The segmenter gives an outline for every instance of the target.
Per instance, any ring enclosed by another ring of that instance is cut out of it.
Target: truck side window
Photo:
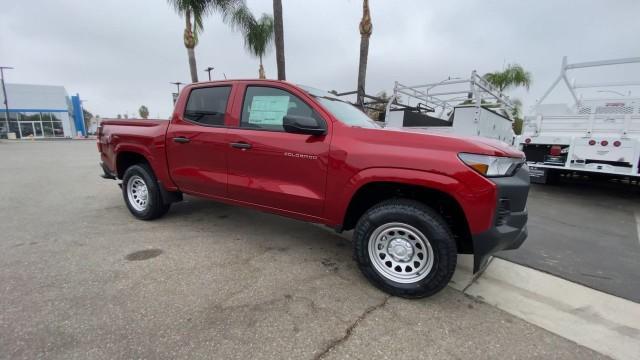
[[[283,117],[286,115],[293,115],[315,117],[320,117],[314,110],[298,97],[286,91],[275,88],[259,86],[249,86],[245,92],[241,120],[241,128],[270,130],[273,131],[284,131],[283,124]]]
[[[184,115],[185,119],[205,125],[224,126],[224,118],[231,86],[219,86],[217,87],[197,88],[192,90],[189,96]]]

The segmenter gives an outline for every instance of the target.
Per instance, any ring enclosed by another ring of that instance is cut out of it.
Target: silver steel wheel
[[[133,208],[137,211],[143,211],[147,208],[148,204],[148,188],[144,180],[138,175],[135,175],[130,177],[126,185],[127,189],[127,193],[129,202]]]
[[[381,275],[389,280],[400,283],[414,283],[426,277],[430,272],[433,266],[434,255],[433,250],[426,236],[412,226],[402,223],[387,223],[374,230],[368,242],[368,251],[372,264]]]

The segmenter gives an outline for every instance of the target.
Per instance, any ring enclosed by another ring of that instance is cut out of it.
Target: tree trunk
[[[185,24],[184,39],[184,44],[187,49],[188,54],[188,58],[192,82],[198,82],[197,69],[194,49],[196,45],[196,39],[192,30],[191,15],[191,11],[185,11]]]
[[[187,48],[189,64],[192,82],[198,82],[197,67],[196,65],[195,52],[193,47],[189,48]]]
[[[259,74],[259,79],[266,79],[266,77],[262,61],[262,56],[260,56],[259,59],[260,59]]]
[[[357,103],[360,107],[364,106],[366,71],[368,59],[369,39],[372,33],[372,25],[369,8],[368,0],[363,0],[363,16],[359,26],[361,37],[359,66],[357,88]]]
[[[369,37],[365,35],[361,35],[360,53],[359,68],[358,72],[357,93],[357,104],[362,107],[364,104],[365,87],[366,75],[366,71],[368,60]]]
[[[282,0],[273,0],[274,24],[274,31],[276,51],[277,70],[278,74],[278,80],[286,80],[285,67],[284,41],[283,26]]]

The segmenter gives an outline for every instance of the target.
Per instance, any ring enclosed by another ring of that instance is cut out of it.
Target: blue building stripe
[[[80,99],[79,94],[75,94],[77,95],[71,96],[71,101],[73,109],[73,115],[76,131],[79,132],[84,136],[86,136],[86,132],[84,122],[84,118]]]

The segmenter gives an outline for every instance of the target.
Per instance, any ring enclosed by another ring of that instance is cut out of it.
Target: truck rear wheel
[[[431,296],[445,287],[450,280],[456,267],[457,257],[456,242],[447,224],[438,213],[420,202],[404,199],[393,199],[381,203],[368,210],[359,220],[354,231],[354,254],[361,270],[370,282],[382,290],[392,295],[409,298],[417,298]]]
[[[138,164],[128,167],[124,174],[122,188],[124,200],[130,212],[137,218],[143,220],[150,220],[158,218],[166,214],[170,207],[170,204],[164,204],[160,192],[159,186],[153,173],[147,164]]]

